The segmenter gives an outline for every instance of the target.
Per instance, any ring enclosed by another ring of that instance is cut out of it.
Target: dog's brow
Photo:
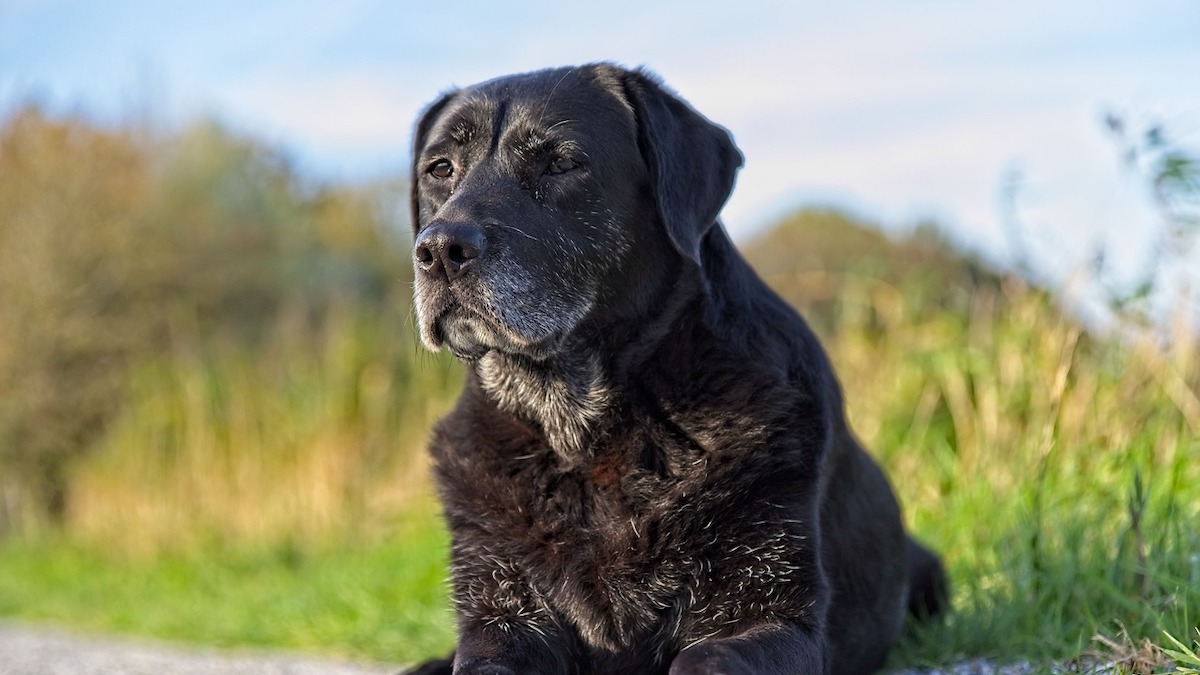
[[[449,138],[461,145],[467,144],[477,135],[478,131],[477,125],[466,117],[460,115],[450,121],[447,133]]]
[[[520,147],[529,152],[536,152],[567,147],[574,149],[577,143],[576,139],[555,131],[562,127],[579,121],[575,119],[563,119],[544,129],[526,127],[525,129],[513,132],[514,136],[518,141]]]
[[[575,72],[576,68],[574,67],[568,69],[556,83],[547,96],[538,117],[539,125],[544,119],[546,111],[550,102],[558,88],[571,74]]]
[[[508,102],[501,100],[499,104],[493,119],[493,126],[490,153],[495,153],[500,143],[508,112]]]

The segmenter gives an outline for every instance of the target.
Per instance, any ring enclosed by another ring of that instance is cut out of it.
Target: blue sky
[[[0,0],[0,113],[33,96],[57,108],[83,111],[99,120],[114,120],[146,104],[172,123],[207,114],[285,148],[305,173],[327,180],[360,180],[404,170],[412,124],[420,108],[444,89],[522,70],[597,60],[649,66],[701,111],[733,132],[748,161],[724,217],[735,237],[748,237],[794,206],[815,203],[843,206],[896,228],[932,217],[968,246],[1000,260],[1007,256],[1009,241],[998,206],[1003,178],[1016,169],[1025,179],[1019,203],[1027,246],[1063,279],[1102,241],[1131,268],[1141,264],[1155,219],[1142,186],[1124,172],[1099,120],[1112,109],[1139,121],[1163,121],[1178,138],[1200,146],[1200,3],[1195,0],[988,1],[712,2],[473,2],[421,3],[372,0],[230,2]]]

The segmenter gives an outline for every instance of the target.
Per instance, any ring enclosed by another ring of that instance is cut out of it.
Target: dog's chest
[[[679,479],[662,475],[637,463],[635,452],[614,451],[565,471],[552,451],[526,447],[488,465],[486,473],[478,461],[441,459],[438,471],[455,540],[455,580],[461,608],[488,622],[504,616],[531,617],[534,622],[550,617],[573,627],[585,644],[602,652],[627,654],[639,642],[659,644],[664,641],[650,637],[675,633],[687,597],[692,594],[703,564],[696,550],[682,550],[680,523],[670,521]]]
[[[623,651],[652,633],[670,634],[677,628],[681,611],[700,577],[703,553],[679,539],[679,525],[668,522],[671,487],[668,481],[633,471],[619,458],[606,457],[571,475],[558,477],[553,487],[539,494],[528,494],[527,502],[539,516],[532,528],[548,546],[530,545],[524,553],[530,584],[552,609],[575,625],[584,641],[603,650]],[[658,504],[647,496],[658,494]]]
[[[797,569],[794,559],[799,541],[784,518],[764,529],[762,517],[722,496],[729,493],[701,483],[704,466],[696,465],[697,477],[662,476],[628,464],[618,457],[604,457],[576,471],[558,472],[533,467],[507,475],[503,499],[472,500],[470,521],[484,526],[457,532],[461,545],[456,552],[456,574],[470,577],[489,607],[480,611],[501,611],[510,616],[550,617],[573,628],[595,659],[634,658],[645,664],[659,663],[690,641],[719,631],[749,610],[760,616],[773,604],[787,601],[780,587],[789,583]],[[475,565],[483,553],[502,562],[500,575]],[[465,506],[460,502],[448,508],[458,511]],[[654,652],[641,653],[651,644]]]
[[[722,453],[710,435],[641,419],[635,424],[602,429],[606,444],[570,465],[527,427],[500,415],[487,415],[485,423],[440,426],[434,450],[443,499],[454,537],[454,584],[460,615],[487,625],[523,625],[537,633],[565,629],[575,634],[595,662],[614,666],[597,672],[650,672],[689,642],[727,630],[748,616],[763,617],[794,607],[792,590],[811,523],[800,521],[787,501],[799,488],[791,471],[768,465],[770,452]]]

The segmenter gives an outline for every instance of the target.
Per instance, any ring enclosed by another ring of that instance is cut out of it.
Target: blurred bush
[[[130,374],[144,372],[147,364],[186,363],[241,351],[248,361],[276,352],[279,338],[290,340],[289,358],[306,359],[319,352],[330,316],[365,315],[406,328],[409,265],[397,183],[351,191],[305,184],[279,153],[207,121],[159,138],[138,129],[101,129],[81,119],[52,117],[30,104],[0,123],[0,426],[0,533],[39,523],[62,521],[68,511],[70,471],[95,448],[131,398]]]

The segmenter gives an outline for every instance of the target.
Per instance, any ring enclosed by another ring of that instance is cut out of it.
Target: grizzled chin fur
[[[485,354],[476,366],[481,385],[496,402],[500,409],[540,426],[550,446],[559,456],[565,466],[572,466],[589,455],[589,440],[595,424],[605,413],[610,403],[611,393],[598,358],[594,355],[559,354],[541,361],[494,351]]]

